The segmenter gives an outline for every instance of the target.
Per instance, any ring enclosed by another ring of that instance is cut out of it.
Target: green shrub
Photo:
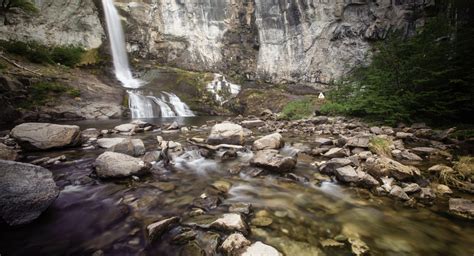
[[[48,47],[41,44],[37,42],[32,41],[28,42],[14,41],[0,41],[0,47],[4,49],[6,52],[17,55],[23,56],[33,63],[44,64],[49,64],[58,63],[66,66],[73,67],[81,62],[82,56],[85,52],[82,48],[74,46],[68,46]]]
[[[82,61],[82,56],[85,52],[83,48],[72,46],[63,46],[61,47],[56,47],[52,49],[51,54],[51,58],[55,63],[59,63],[70,67],[73,67]]]
[[[470,23],[452,22],[442,15],[428,19],[426,25],[413,38],[405,39],[402,34],[394,33],[382,42],[375,44],[375,51],[371,63],[367,66],[361,66],[357,68],[349,75],[333,85],[333,89],[328,95],[329,103],[322,109],[328,113],[337,113],[361,117],[374,121],[382,121],[392,125],[399,122],[411,122],[422,121],[437,125],[450,122],[474,122],[474,78],[473,74],[474,58],[474,26]]]
[[[30,109],[34,108],[38,106],[44,106],[50,103],[55,103],[59,100],[61,96],[67,96],[73,98],[80,96],[80,90],[63,84],[51,82],[39,82],[33,84],[28,89],[28,93],[26,99],[18,103],[18,106],[25,109]]]
[[[307,98],[296,100],[290,102],[286,105],[283,108],[281,112],[280,118],[290,120],[294,120],[301,119],[309,117],[314,114],[315,108],[315,104],[312,98],[308,97]]]

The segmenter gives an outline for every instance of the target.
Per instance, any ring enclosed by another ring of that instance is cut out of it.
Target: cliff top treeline
[[[376,44],[373,59],[370,65],[356,68],[352,73],[336,83],[336,89],[331,92],[329,97],[332,102],[323,107],[323,111],[359,116],[378,121],[382,120],[387,123],[425,121],[434,124],[443,125],[447,122],[472,123],[474,114],[474,42],[473,1],[438,1],[435,8],[427,11],[429,16],[424,27],[420,28],[415,36],[406,39],[400,32],[395,32],[386,40]]]

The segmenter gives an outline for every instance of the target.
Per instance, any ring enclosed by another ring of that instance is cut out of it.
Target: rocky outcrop
[[[81,139],[79,126],[69,125],[60,125],[45,123],[24,123],[15,127],[11,132],[11,136],[18,141],[19,144],[26,149],[43,150],[77,145]]]
[[[140,159],[129,156],[124,154],[112,152],[105,152],[98,157],[95,162],[95,168],[97,175],[101,178],[121,178],[130,176],[135,175],[142,175],[148,172],[151,166]]]
[[[129,50],[142,57],[158,59],[165,63],[195,70],[220,71],[270,81],[275,83],[290,82],[327,83],[333,79],[339,77],[356,65],[366,61],[371,49],[370,41],[384,38],[389,30],[395,27],[414,32],[417,22],[412,20],[410,5],[399,1],[325,1],[313,2],[292,0],[284,2],[270,0],[236,1],[225,0],[200,2],[165,0],[153,3],[125,1],[117,4],[128,21],[128,38]]]
[[[55,183],[51,172],[45,168],[29,164],[0,160],[0,214],[2,219],[10,225],[16,225],[29,223],[39,217],[41,213],[47,209],[60,193]]]
[[[207,140],[207,143],[212,145],[223,144],[227,144],[242,145],[244,141],[244,132],[243,128],[239,125],[229,122],[222,122],[224,123],[217,124],[212,127],[210,134]]]
[[[254,166],[263,168],[271,171],[278,172],[289,172],[295,168],[297,162],[295,158],[281,155],[275,150],[262,150],[256,152],[254,157],[251,159],[250,164]]]
[[[65,1],[45,0],[35,2],[38,10],[38,14],[28,14],[20,13],[14,14],[9,14],[9,19],[10,25],[0,24],[0,39],[7,40],[32,41],[37,41],[46,45],[76,45],[84,47],[88,49],[97,48],[102,45],[103,39],[105,34],[99,18],[101,14],[95,4],[90,1],[84,0]]]

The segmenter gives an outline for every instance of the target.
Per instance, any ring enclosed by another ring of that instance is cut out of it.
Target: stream
[[[250,160],[252,151],[239,151],[237,159],[224,161],[217,156],[213,158],[202,158],[196,149],[188,146],[185,139],[195,136],[206,137],[209,131],[197,128],[209,121],[223,119],[207,117],[146,120],[156,124],[176,120],[186,127],[195,126],[189,134],[177,133],[163,134],[159,131],[141,133],[134,136],[143,140],[148,151],[157,148],[156,136],[182,143],[186,150],[185,154],[176,159],[173,168],[166,168],[156,163],[151,175],[138,179],[112,180],[100,180],[91,175],[95,158],[105,150],[66,149],[46,152],[32,152],[32,156],[58,156],[64,154],[69,161],[50,167],[56,182],[61,189],[60,195],[50,208],[33,223],[25,226],[9,227],[0,223],[0,252],[2,256],[19,255],[201,255],[194,250],[196,244],[209,255],[214,254],[215,244],[220,244],[219,235],[221,231],[202,228],[192,228],[198,234],[192,243],[180,243],[172,239],[184,227],[177,227],[164,234],[160,239],[150,243],[147,237],[146,226],[160,219],[180,215],[183,224],[207,221],[230,211],[228,206],[245,203],[251,204],[253,210],[246,219],[251,231],[247,238],[252,241],[261,241],[276,248],[287,256],[322,255],[352,255],[350,243],[346,242],[341,246],[321,243],[336,237],[356,235],[370,247],[370,255],[443,255],[472,256],[474,252],[473,244],[474,230],[473,222],[456,218],[437,210],[437,206],[410,208],[388,197],[376,197],[366,190],[342,185],[332,181],[318,183],[313,180],[313,159],[303,154],[299,155],[295,173],[299,180],[272,174],[256,176],[243,171],[233,176],[228,170]],[[202,215],[192,216],[191,212],[204,193],[214,199],[210,185],[216,182],[231,185],[228,192],[216,196],[217,203]],[[126,120],[110,120],[106,121],[85,121],[74,123],[82,128],[112,129]],[[265,217],[266,223],[252,222],[256,215]],[[291,138],[303,143],[310,143],[307,138]],[[294,149],[287,147],[282,151],[291,155]],[[282,133],[285,139],[290,135]],[[121,135],[106,135],[112,137]]]

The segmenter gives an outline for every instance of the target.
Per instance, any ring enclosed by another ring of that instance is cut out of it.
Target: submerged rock
[[[140,159],[129,156],[124,154],[112,152],[105,152],[98,157],[95,162],[95,168],[97,175],[101,178],[118,178],[127,177],[133,175],[141,175],[147,173],[151,166]]]
[[[237,231],[246,234],[248,233],[248,229],[247,225],[240,214],[234,213],[229,213],[225,214],[222,214],[224,215],[210,224],[210,227],[215,228],[226,231]]]
[[[253,143],[252,149],[255,150],[274,149],[279,149],[283,147],[284,146],[284,142],[282,137],[280,133],[275,133],[273,134],[267,135],[257,140]]]
[[[265,244],[261,242],[256,242],[247,248],[240,256],[282,256],[282,254],[277,250],[273,247]]]
[[[147,226],[147,230],[149,239],[152,241],[158,238],[166,231],[170,229],[179,223],[180,221],[179,217],[170,217],[172,218],[165,219],[151,224]]]
[[[474,202],[473,200],[458,198],[453,198],[449,199],[449,210],[456,215],[467,218],[472,219],[474,218]]]
[[[18,153],[14,150],[10,148],[2,143],[0,143],[0,160],[8,160],[13,161],[17,159],[18,157]]]
[[[297,161],[294,157],[290,157],[279,155],[277,150],[262,150],[257,152],[251,160],[250,163],[253,166],[260,167],[266,169],[270,171],[281,172],[288,172],[294,169],[296,165]]]
[[[126,139],[109,148],[108,150],[113,152],[125,154],[136,157],[140,156],[145,154],[145,146],[142,140],[140,139]]]
[[[367,160],[366,165],[368,172],[376,177],[380,177],[389,175],[400,181],[408,180],[421,175],[420,170],[414,166],[410,166],[404,165],[398,162],[386,157],[381,157],[379,158],[372,158]]]
[[[45,168],[29,164],[0,160],[0,214],[3,220],[10,225],[16,225],[29,223],[39,217],[41,213],[49,207],[59,194],[59,190],[54,180],[51,172]]]
[[[108,149],[126,140],[126,138],[100,138],[102,139],[98,139],[97,142],[98,146],[102,148]]]
[[[16,139],[19,144],[26,149],[43,150],[73,146],[75,146],[79,144],[81,140],[81,132],[79,126],[71,125],[61,125],[46,123],[24,123],[15,127],[11,132],[11,136]]]
[[[242,145],[244,141],[244,132],[242,126],[229,122],[222,122],[224,123],[217,124],[212,127],[211,132],[207,140],[207,143],[212,145],[223,144],[227,144]]]
[[[222,244],[220,248],[227,255],[236,255],[239,250],[243,249],[248,246],[252,243],[244,237],[241,233],[233,233],[226,238]]]

